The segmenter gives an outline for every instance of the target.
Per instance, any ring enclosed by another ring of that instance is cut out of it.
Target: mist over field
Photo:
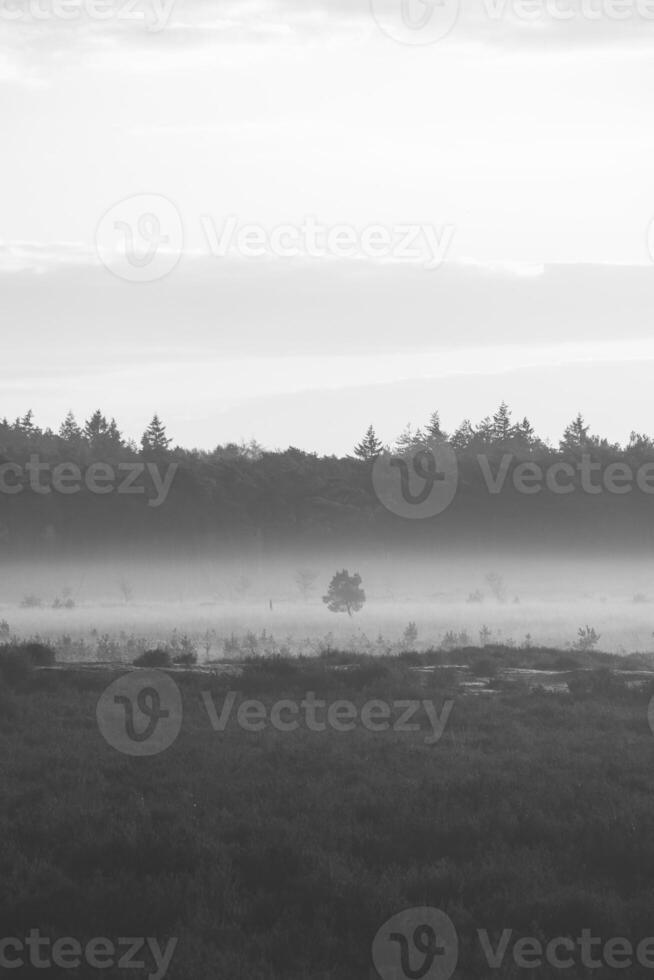
[[[274,557],[216,557],[71,559],[64,561],[24,561],[0,565],[0,619],[11,634],[23,639],[37,636],[50,639],[68,659],[125,659],[125,637],[155,646],[169,643],[174,631],[195,643],[200,661],[242,652],[316,653],[329,646],[374,653],[405,646],[404,632],[414,622],[418,635],[411,645],[414,649],[501,643],[565,648],[577,644],[579,628],[592,627],[600,636],[598,649],[619,653],[654,650],[654,565],[642,556],[567,558],[548,555],[475,553],[466,554],[389,552],[381,555],[346,548],[313,557],[305,552]],[[353,616],[331,612],[322,599],[335,572],[344,568],[360,574],[367,601]],[[98,640],[107,636],[124,644],[112,650]],[[84,642],[84,649],[66,648],[67,638]]]

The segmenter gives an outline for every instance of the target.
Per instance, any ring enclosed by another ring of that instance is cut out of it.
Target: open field
[[[178,940],[167,975],[172,980],[372,980],[371,942],[384,920],[405,908],[428,905],[445,910],[459,930],[460,950],[456,980],[476,980],[489,974],[474,940],[475,929],[488,929],[495,945],[504,928],[519,936],[578,936],[584,928],[603,938],[626,937],[635,944],[654,933],[651,912],[654,901],[654,739],[646,715],[651,690],[602,683],[575,693],[546,694],[513,687],[489,699],[463,695],[451,673],[412,671],[420,657],[370,659],[335,654],[312,661],[255,660],[244,664],[241,677],[174,674],[184,704],[180,735],[166,751],[152,758],[129,758],[103,740],[95,718],[98,702],[115,672],[6,671],[0,675],[0,763],[5,805],[0,822],[0,917],[5,935],[22,936],[38,925],[45,936],[105,937],[144,936]],[[208,692],[218,711],[231,690],[238,698],[259,699],[268,711],[282,699],[298,701],[310,691],[329,704],[346,698],[360,708],[372,698],[394,705],[398,699],[430,699],[440,712],[448,701],[454,702],[438,742],[425,712],[418,713],[418,730],[372,731],[357,723],[352,730],[246,730],[235,723],[214,731],[201,694]],[[452,660],[516,662],[517,650],[453,653]],[[506,980],[523,975],[508,957],[492,975]],[[581,965],[563,972],[544,968],[532,976],[587,976]],[[565,653],[535,651],[525,659],[554,662]],[[133,970],[104,969],[107,979],[134,976]],[[616,972],[601,967],[592,976],[605,980]],[[49,977],[87,974],[51,969]],[[628,977],[651,976],[635,965]],[[579,662],[603,664],[586,653]],[[15,969],[16,978],[34,974]]]
[[[654,650],[654,571],[645,559],[570,559],[490,556],[372,556],[347,554],[324,557],[293,556],[271,560],[231,562],[206,558],[146,561],[110,558],[106,561],[26,562],[0,566],[0,622],[6,621],[10,633],[24,639],[38,634],[54,641],[62,658],[76,655],[61,642],[64,636],[84,644],[86,658],[108,659],[98,648],[98,637],[106,636],[124,647],[127,637],[151,646],[169,643],[173,630],[191,637],[202,660],[237,653],[231,638],[248,653],[315,653],[331,645],[369,653],[399,650],[407,624],[416,623],[418,650],[451,643],[453,633],[459,645],[487,642],[566,647],[577,642],[579,628],[589,626],[600,635],[600,649],[620,653]],[[336,568],[360,571],[367,600],[361,610],[351,617],[330,612],[321,600]],[[302,596],[296,579],[301,571],[309,574],[309,586]],[[248,635],[258,638],[258,647],[244,641]],[[118,651],[115,659],[130,659]],[[64,607],[67,596],[74,607]]]
[[[374,653],[400,649],[404,630],[411,621],[417,625],[417,649],[426,649],[447,642],[447,633],[455,633],[463,645],[479,643],[484,626],[489,632],[487,642],[567,648],[577,642],[579,628],[589,625],[601,635],[600,648],[617,654],[654,650],[654,604],[636,603],[631,599],[601,601],[595,597],[573,601],[522,601],[518,604],[488,602],[477,604],[438,598],[430,602],[405,599],[398,602],[369,601],[361,612],[352,617],[331,614],[319,600],[303,603],[289,599],[274,602],[272,611],[267,601],[135,603],[125,606],[108,603],[83,603],[72,609],[25,608],[12,604],[0,605],[0,621],[6,620],[12,634],[24,639],[35,636],[47,637],[59,650],[61,658],[75,659],[76,654],[61,644],[63,636],[85,644],[87,658],[107,659],[97,645],[103,635],[124,646],[128,638],[153,646],[168,644],[174,631],[190,636],[201,659],[224,656],[233,637],[250,653],[262,652],[316,653],[329,646]],[[129,659],[119,652],[115,659]],[[258,645],[251,649],[253,636]]]

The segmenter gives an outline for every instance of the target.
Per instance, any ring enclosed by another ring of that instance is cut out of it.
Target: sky
[[[348,453],[370,422],[387,442],[437,409],[450,431],[466,416],[476,422],[504,400],[553,440],[580,409],[596,432],[623,441],[632,429],[654,432],[649,410],[654,344],[649,328],[654,310],[654,131],[651,114],[654,74],[654,1],[621,0],[445,0],[434,8],[419,0],[0,0],[0,318],[4,356],[0,362],[1,414],[13,417],[33,408],[39,424],[57,426],[69,408],[82,420],[98,407],[136,438],[156,410],[177,443],[205,448],[254,437],[270,448],[292,445],[318,452]]]

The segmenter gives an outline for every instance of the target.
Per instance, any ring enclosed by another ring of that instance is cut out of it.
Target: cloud
[[[423,7],[431,0],[296,0],[79,0],[0,0],[0,81],[28,83],[79,67],[138,72],[209,67],[218,47],[223,59],[231,49],[299,44],[387,46],[395,39],[406,40],[401,11],[403,1]],[[654,3],[650,0],[535,0],[481,0],[444,0],[445,6],[457,5],[457,18],[450,31],[430,50],[485,49],[507,52],[552,51],[599,47],[611,52],[649,50],[654,41]],[[409,42],[420,37],[409,31]],[[57,11],[66,10],[65,18]]]
[[[449,262],[433,273],[411,265],[385,265],[364,261],[299,262],[282,260],[183,258],[173,273],[158,282],[142,284],[121,281],[98,265],[79,245],[68,243],[56,249],[24,244],[0,249],[2,285],[0,292],[0,319],[17,326],[9,342],[22,371],[42,360],[47,365],[88,352],[89,359],[109,351],[117,363],[141,357],[197,361],[205,357],[271,357],[383,355],[403,351],[471,350],[496,345],[546,347],[577,342],[609,343],[618,338],[641,340],[651,336],[651,311],[654,305],[654,277],[651,266],[472,264]],[[625,309],[629,309],[628,334],[625,329]]]

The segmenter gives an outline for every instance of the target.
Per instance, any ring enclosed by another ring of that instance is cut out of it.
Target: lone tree
[[[350,575],[346,569],[335,574],[330,583],[327,595],[323,596],[323,601],[332,612],[347,612],[351,618],[353,611],[357,612],[362,608],[366,600],[366,595],[361,586],[362,582],[361,576],[357,573]]]
[[[383,447],[381,442],[377,437],[373,426],[371,424],[366,432],[364,439],[354,448],[354,454],[360,459],[364,461],[372,461],[378,458],[382,451]]]

